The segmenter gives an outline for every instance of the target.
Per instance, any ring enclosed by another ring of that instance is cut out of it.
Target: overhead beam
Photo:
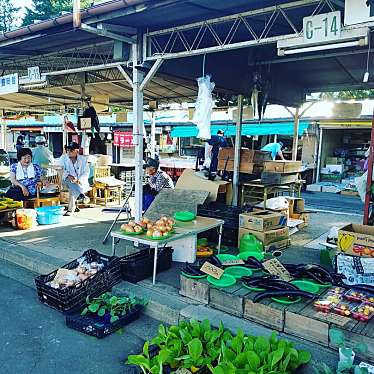
[[[106,37],[114,40],[118,40],[127,43],[132,44],[136,42],[136,38],[132,37],[124,36],[119,34],[113,33],[104,29],[99,29],[88,25],[84,23],[82,23],[80,27],[81,30],[94,34],[104,37]]]
[[[137,32],[135,28],[128,26],[114,24],[108,23],[104,23],[102,22],[97,24],[97,28],[100,29],[128,34],[136,35]]]
[[[130,86],[132,89],[133,87],[133,81],[129,75],[126,71],[122,66],[123,65],[118,65],[117,68],[125,79]]]
[[[157,59],[152,67],[144,78],[139,88],[142,92],[146,86],[152,79],[155,75],[162,64],[163,63],[163,59]]]

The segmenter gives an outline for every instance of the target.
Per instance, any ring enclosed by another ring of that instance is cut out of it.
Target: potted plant
[[[346,345],[344,333],[340,330],[336,329],[331,329],[329,333],[330,341],[339,347],[339,360],[337,370],[337,374],[350,373],[359,374],[363,374],[367,373],[367,369],[354,365],[355,352],[364,353],[368,350],[366,344],[362,343],[358,343],[352,348],[347,347]]]
[[[145,300],[137,298],[133,295],[127,296],[117,296],[107,292],[98,297],[90,299],[88,296],[86,299],[86,306],[80,314],[74,314],[66,316],[66,322],[67,326],[87,334],[98,338],[102,338],[112,333],[138,318],[142,307],[148,303]]]

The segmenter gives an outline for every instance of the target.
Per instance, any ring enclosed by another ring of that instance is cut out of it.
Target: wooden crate
[[[293,183],[299,180],[299,173],[286,174],[282,173],[265,171],[261,173],[261,183],[271,185],[280,185],[289,183]]]
[[[209,304],[209,283],[204,279],[194,279],[188,278],[180,274],[180,291],[179,293],[183,296],[188,297],[201,303],[205,304]]]
[[[241,173],[252,174],[261,174],[263,167],[259,165],[253,164],[255,163],[245,162],[241,161],[240,164],[239,169]],[[218,163],[218,170],[224,170],[232,172],[234,169],[234,161],[219,160]]]
[[[222,289],[216,288],[213,286],[210,288],[209,305],[215,308],[239,317],[243,317],[244,310],[243,306],[244,302],[243,296],[249,292],[239,282],[233,286]]]
[[[264,164],[264,171],[270,172],[285,173],[294,173],[301,172],[302,170],[302,165],[301,161],[266,161]]]

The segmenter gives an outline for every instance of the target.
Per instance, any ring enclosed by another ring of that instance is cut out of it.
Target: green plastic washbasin
[[[232,266],[226,269],[225,270],[225,274],[228,274],[233,276],[236,278],[240,278],[244,276],[251,276],[253,273],[251,269],[241,266]]]

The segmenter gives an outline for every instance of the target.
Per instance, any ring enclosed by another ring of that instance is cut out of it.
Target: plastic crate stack
[[[206,217],[214,218],[224,220],[222,240],[222,244],[229,246],[237,247],[238,245],[239,215],[244,212],[252,211],[252,207],[242,208],[228,206],[225,204],[217,202],[213,202],[211,203],[202,205],[198,205],[197,211],[197,215],[201,216]],[[205,237],[211,242],[218,242],[218,233],[216,229],[212,229],[205,233],[200,234]]]
[[[124,191],[126,195],[130,192],[132,186],[135,182],[135,171],[133,170],[125,170],[127,171],[122,171],[120,174],[120,179],[125,182]],[[145,184],[148,182],[148,178],[146,174],[143,174],[143,184]],[[134,196],[134,190],[133,192],[131,196]]]

